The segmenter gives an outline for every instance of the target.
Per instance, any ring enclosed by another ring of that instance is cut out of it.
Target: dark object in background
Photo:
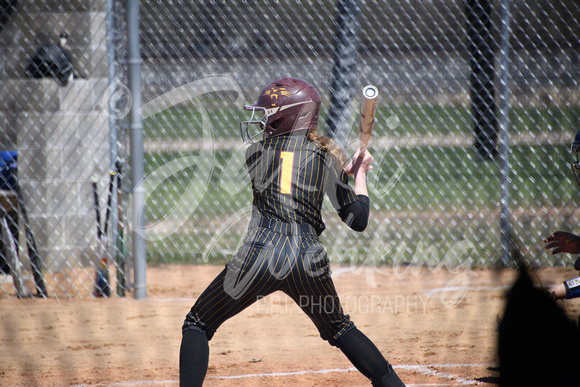
[[[42,270],[43,265],[39,255],[38,250],[30,224],[27,213],[28,213],[26,205],[23,197],[21,188],[18,179],[16,179],[14,189],[18,201],[18,205],[23,219],[26,237],[27,248],[34,279],[36,284],[37,296],[45,298],[47,297],[47,292]]]
[[[509,292],[503,318],[499,324],[498,335],[498,352],[500,368],[500,386],[532,386],[553,387],[579,386],[578,364],[580,364],[580,329],[566,315],[563,309],[557,305],[547,292],[535,287],[526,268],[521,266],[518,278]]]
[[[54,78],[60,86],[66,86],[73,76],[73,69],[70,52],[65,47],[69,36],[65,33],[61,33],[59,44],[47,44],[38,48],[35,54],[32,58],[26,70],[26,76],[30,78],[45,78],[47,77]]]
[[[33,275],[36,284],[37,296],[47,298],[47,292],[42,271],[42,262],[39,256],[28,218],[27,211],[17,176],[17,151],[8,150],[6,151],[0,151],[0,190],[12,191],[16,197],[16,203],[10,208],[0,207],[3,216],[7,217],[9,229],[15,244],[18,252],[19,231],[18,212],[20,211],[25,228],[27,248]],[[0,237],[0,273],[11,274],[11,268],[6,257],[4,247],[4,243]]]
[[[1,34],[3,30],[5,25],[11,20],[11,16],[15,8],[17,1],[18,0],[0,0],[0,32]]]
[[[495,90],[494,81],[496,74],[494,67],[496,44],[493,34],[494,26],[492,20],[493,7],[492,0],[465,0],[467,50],[469,55],[470,75],[470,88],[472,123],[474,126],[475,142],[474,146],[481,160],[490,160],[496,158],[498,151],[497,145],[498,127],[495,97]]]
[[[336,12],[335,21],[336,29],[334,35],[334,62],[331,75],[330,104],[326,121],[328,135],[336,141],[340,147],[346,148],[351,127],[347,123],[348,108],[353,99],[357,86],[360,39],[359,35],[361,12],[360,1],[354,0],[337,0],[336,5]]]

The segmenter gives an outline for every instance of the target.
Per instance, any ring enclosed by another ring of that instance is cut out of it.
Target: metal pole
[[[500,124],[500,171],[501,193],[500,205],[501,209],[500,222],[500,226],[502,250],[502,261],[505,266],[509,265],[510,259],[510,248],[512,241],[512,236],[510,220],[510,196],[509,191],[510,179],[509,175],[510,171],[510,164],[509,159],[510,155],[508,130],[509,128],[509,101],[510,95],[509,84],[510,22],[510,6],[511,0],[502,0],[500,5],[501,11],[501,24],[499,65],[499,96],[500,104],[499,108]]]
[[[117,122],[112,99],[113,95],[116,76],[116,68],[114,40],[114,0],[106,0],[106,19],[107,37],[108,71],[109,101],[108,103],[109,123],[110,159],[111,164],[110,169],[114,170],[116,161],[118,159]],[[111,218],[110,225],[112,246],[117,239],[118,213],[118,203],[117,194],[111,195],[111,206],[110,210]],[[117,193],[117,178],[113,179],[113,193]]]
[[[359,42],[360,18],[361,11],[360,0],[338,0],[336,7],[336,25],[334,55],[334,62],[330,90],[330,106],[326,122],[328,135],[334,139],[342,148],[346,147],[352,123],[354,119],[348,109],[355,93],[355,84],[357,80],[357,72]]]
[[[134,264],[134,277],[135,299],[143,299],[147,297],[146,272],[145,227],[145,190],[143,182],[144,174],[144,147],[142,118],[140,109],[142,104],[141,91],[141,58],[139,36],[139,0],[127,0],[126,5],[127,9],[128,63],[128,77],[129,87],[132,97],[131,111],[129,116],[130,124],[130,154],[132,174],[132,217],[131,222],[132,244]]]

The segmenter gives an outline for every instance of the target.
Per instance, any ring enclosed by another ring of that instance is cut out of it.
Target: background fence
[[[323,211],[327,229],[322,237],[335,264],[495,265],[502,260],[502,227],[507,220],[527,263],[541,266],[570,264],[569,256],[549,256],[543,249],[543,239],[557,229],[575,231],[580,217],[576,204],[578,188],[567,165],[574,160],[568,149],[580,124],[580,5],[575,1],[335,1],[173,1],[147,0],[139,1],[145,163],[146,256],[148,264],[225,263],[240,243],[250,214],[251,194],[244,168],[244,147],[239,136],[239,121],[248,117],[242,106],[256,101],[259,91],[271,80],[287,76],[303,79],[317,87],[322,97],[321,130],[331,133],[350,155],[355,151],[360,89],[370,83],[380,89],[375,132],[370,148],[376,160],[370,179],[372,214],[368,230],[362,234],[350,233],[328,205]],[[98,248],[91,177],[97,177],[102,216],[106,213],[109,172],[119,160],[122,170],[121,196],[113,195],[111,224],[108,228],[110,278],[114,296],[132,285],[131,223],[130,137],[126,10],[124,1],[58,2],[32,1],[1,1],[0,37],[2,90],[0,148],[18,152],[18,177],[37,249],[27,249],[25,234],[17,237],[22,276],[15,276],[11,259],[3,252],[6,275],[0,297],[14,297],[19,279],[34,290],[34,251],[38,251],[48,297],[84,297],[94,294],[94,274],[101,256]],[[57,43],[61,32],[67,32],[72,73],[55,79],[34,79],[28,70],[43,43]],[[23,217],[7,216],[25,229]],[[502,148],[502,139],[508,138],[510,148]]]

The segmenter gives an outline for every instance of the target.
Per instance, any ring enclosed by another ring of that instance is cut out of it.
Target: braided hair
[[[308,131],[308,138],[323,150],[329,153],[332,157],[334,162],[342,168],[347,164],[348,158],[342,149],[338,146],[334,140],[328,136],[318,133],[317,129],[312,129]]]

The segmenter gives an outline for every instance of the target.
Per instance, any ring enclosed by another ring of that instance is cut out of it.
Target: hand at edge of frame
[[[580,236],[568,232],[562,231],[557,231],[544,240],[546,250],[551,250],[552,255],[560,253],[579,254],[580,252]]]

